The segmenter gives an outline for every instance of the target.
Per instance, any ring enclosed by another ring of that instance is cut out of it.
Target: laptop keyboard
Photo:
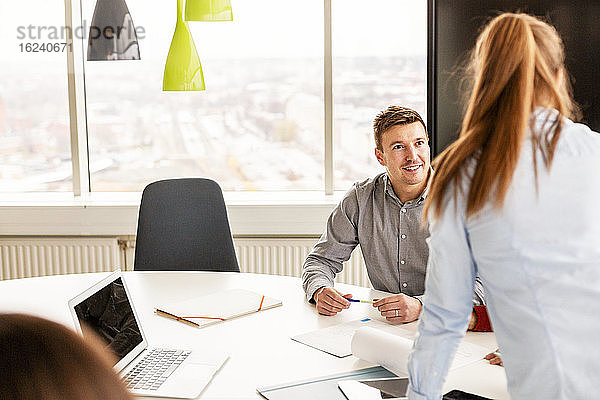
[[[135,367],[123,377],[128,389],[157,390],[183,361],[192,353],[188,351],[155,348],[148,351],[145,357],[137,363]]]

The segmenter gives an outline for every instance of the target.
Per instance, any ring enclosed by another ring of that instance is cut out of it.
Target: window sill
[[[112,236],[135,235],[136,231],[138,209],[141,193],[95,193],[84,198],[74,197],[69,193],[17,193],[3,195],[0,201],[0,236],[51,236],[108,235]],[[321,192],[228,192],[224,194],[227,206],[233,236],[319,236],[324,229],[327,218],[345,192],[337,192],[329,197]]]

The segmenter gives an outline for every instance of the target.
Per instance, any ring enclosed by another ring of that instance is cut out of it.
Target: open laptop
[[[137,314],[131,301],[131,297],[121,271],[119,269],[68,302],[69,308],[74,319],[76,327],[84,336],[94,334],[103,339],[107,346],[115,355],[118,360],[114,366],[124,379],[130,391],[137,395],[182,398],[196,398],[228,358],[227,356],[210,356],[186,350],[148,348],[148,343]]]

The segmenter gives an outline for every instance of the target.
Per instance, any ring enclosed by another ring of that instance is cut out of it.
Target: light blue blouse
[[[490,204],[468,220],[465,215],[466,201],[464,193],[452,198],[453,187],[448,191],[444,209],[438,221],[430,220],[429,257],[423,309],[419,326],[419,333],[409,360],[410,385],[407,394],[410,399],[440,399],[442,387],[453,356],[467,326],[472,308],[473,283],[477,273],[481,277],[486,293],[488,309],[506,371],[509,391],[512,399],[589,399],[597,396],[600,370],[600,135],[583,125],[565,119],[550,172],[545,168],[540,153],[537,158],[538,170],[538,188],[536,192],[530,134],[523,144],[519,161],[502,209],[498,211]],[[542,125],[558,115],[556,111],[539,108],[534,114],[534,132],[539,132]]]

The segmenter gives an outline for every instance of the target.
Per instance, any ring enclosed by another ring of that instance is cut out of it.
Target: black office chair
[[[210,179],[196,178],[162,180],[149,184],[143,191],[139,213],[137,231],[134,265],[134,270],[187,270],[240,272],[235,252],[223,196],[220,186]]]

